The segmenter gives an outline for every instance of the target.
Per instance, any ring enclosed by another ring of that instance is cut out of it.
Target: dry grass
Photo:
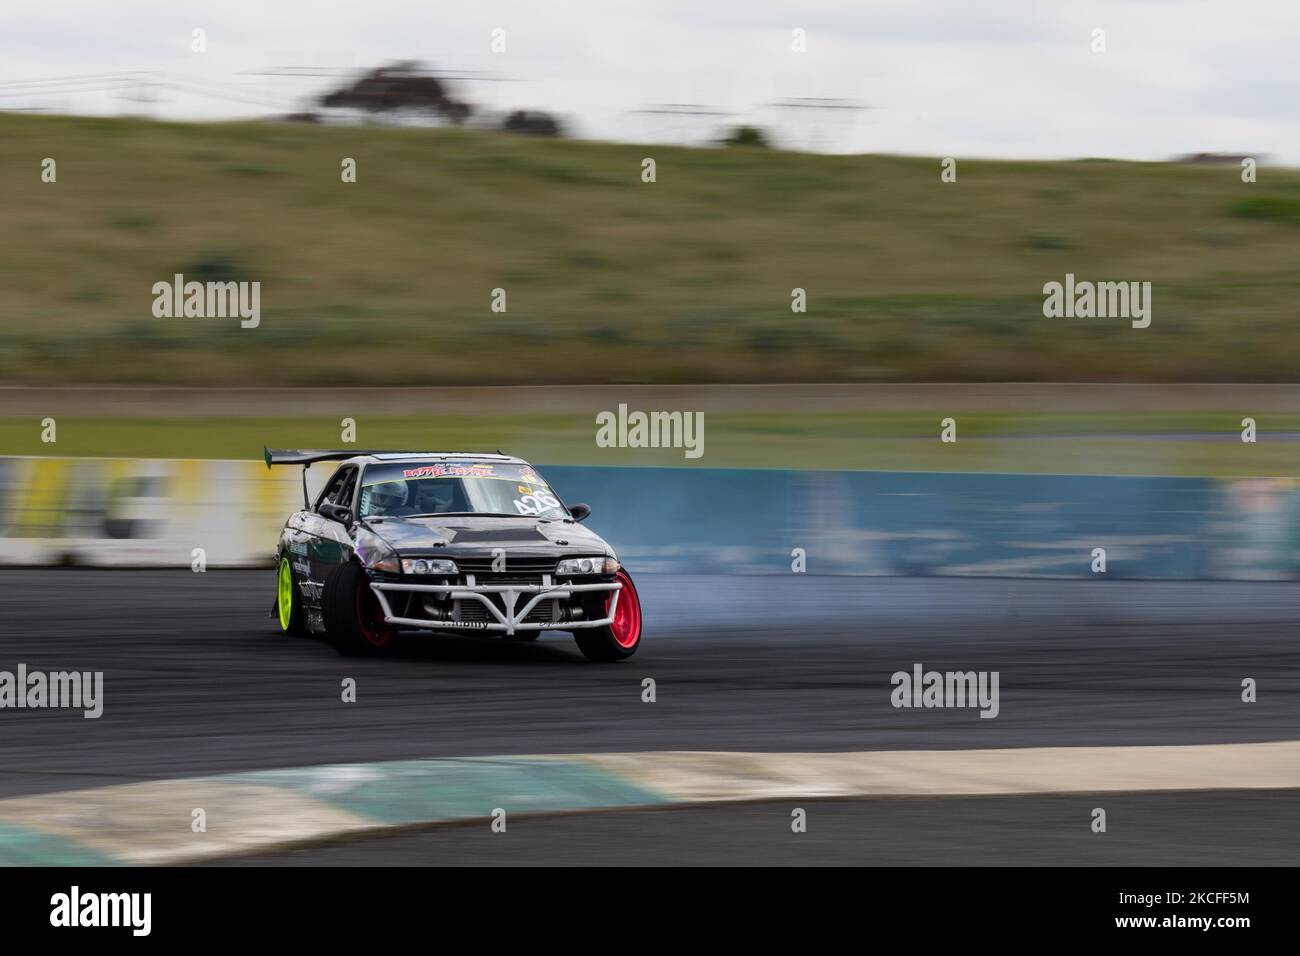
[[[693,150],[538,140],[487,133],[252,124],[181,125],[142,121],[0,115],[0,381],[228,384],[395,384],[734,381],[1294,381],[1300,357],[1294,326],[1300,262],[1300,173],[1264,168],[1256,185],[1241,184],[1237,169],[1111,162],[1027,163],[960,162],[957,184],[941,184],[937,160],[883,156],[825,157],[756,150]],[[151,285],[177,272],[262,281],[262,327],[244,332],[234,320],[153,318]],[[1154,282],[1153,327],[1139,332],[1116,320],[1047,320],[1041,315],[1042,285],[1070,271],[1083,278]],[[791,288],[808,290],[808,314],[790,313]],[[340,183],[342,157],[358,160],[359,182]],[[40,183],[40,161],[58,160],[58,184]],[[640,182],[640,159],[657,159],[658,183]],[[508,313],[489,311],[491,289],[507,289]]]

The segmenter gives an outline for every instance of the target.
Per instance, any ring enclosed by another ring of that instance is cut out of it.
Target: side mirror
[[[575,522],[581,522],[587,518],[591,513],[591,507],[584,503],[577,503],[568,508]]]
[[[323,502],[319,508],[319,512],[322,516],[346,525],[351,524],[352,520],[352,514],[351,509],[343,505],[327,502]]]

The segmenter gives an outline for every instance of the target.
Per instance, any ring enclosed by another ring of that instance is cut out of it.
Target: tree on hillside
[[[740,146],[769,147],[767,137],[763,130],[753,126],[741,125],[733,128],[726,137],[722,139],[722,144],[728,146]]]
[[[454,125],[462,125],[474,110],[470,104],[453,98],[446,82],[423,69],[416,63],[408,61],[377,68],[366,73],[355,81],[320,97],[322,107],[340,109],[353,108],[376,114],[407,110],[431,113]]]
[[[547,112],[518,110],[513,112],[506,118],[501,127],[502,131],[548,137],[559,137],[564,135],[564,130],[560,121]]]

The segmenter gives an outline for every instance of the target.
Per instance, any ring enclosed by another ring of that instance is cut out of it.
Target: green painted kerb
[[[102,866],[117,865],[117,861],[87,848],[73,841],[32,829],[0,821],[0,866]]]
[[[509,814],[663,805],[674,799],[632,783],[615,774],[575,759],[484,757],[332,765],[224,775],[191,782],[220,787],[260,786],[303,795],[320,807],[341,810],[381,827],[491,817],[498,808]],[[121,862],[77,842],[22,826],[0,822],[0,866],[97,866]],[[263,836],[276,833],[274,810],[230,822],[237,836],[246,830]],[[157,837],[175,823],[161,818],[158,806],[165,806],[166,781],[154,783],[153,819],[141,823]],[[323,813],[315,837],[328,838],[337,831],[337,816]],[[86,821],[86,839],[91,842],[98,834],[94,821]],[[230,852],[247,852],[248,846],[235,839]],[[98,792],[105,797],[122,788],[110,787]]]
[[[340,765],[251,773],[219,778],[222,782],[255,784],[295,790],[354,813],[392,824],[489,817],[496,808],[523,813],[666,804],[672,798],[639,786],[593,766],[561,759],[503,758],[494,757],[403,761],[374,764]]]

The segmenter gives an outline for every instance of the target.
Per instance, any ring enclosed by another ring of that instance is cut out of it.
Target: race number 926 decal
[[[531,494],[525,495],[512,502],[521,515],[530,516],[536,516],[550,510],[557,510],[560,506],[558,499],[548,492],[540,489]]]

